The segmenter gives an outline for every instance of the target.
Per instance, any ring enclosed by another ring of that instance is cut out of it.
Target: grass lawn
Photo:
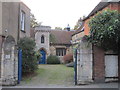
[[[65,65],[39,65],[39,69],[37,70],[35,74],[27,76],[28,77],[24,77],[22,82],[20,83],[24,83],[26,86],[26,84],[29,85],[74,85],[74,68],[70,67],[66,67]]]

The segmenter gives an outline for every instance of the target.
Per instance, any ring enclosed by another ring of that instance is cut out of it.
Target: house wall
[[[2,35],[5,36],[10,35],[14,37],[16,42],[17,42],[18,34],[18,15],[19,9],[18,11],[19,3],[18,2],[14,3],[15,2],[3,2],[2,5],[2,17],[3,15],[2,22]],[[4,31],[8,30],[7,31],[7,32]]]
[[[55,55],[56,55],[56,48],[65,48],[66,50],[66,54],[69,54],[73,52],[72,50],[72,46],[60,45],[50,45],[50,54]],[[63,57],[65,56],[58,56],[60,59],[61,63],[64,63]]]
[[[27,36],[28,37],[30,37],[30,10],[26,5],[21,2],[22,3],[18,2],[3,2],[2,5],[2,16],[6,17],[4,18],[2,18],[2,35],[5,36],[10,35],[14,37],[16,42],[17,42],[17,39]],[[26,15],[25,20],[25,32],[22,32],[20,29],[20,11],[22,10],[24,11]],[[4,31],[8,30],[7,31],[7,32]]]
[[[120,12],[120,3],[112,3],[110,4],[106,7],[100,11],[98,12],[101,12],[107,9],[116,10]],[[85,35],[89,35],[90,29],[88,25],[89,22],[91,18],[95,16],[97,14],[94,14],[94,15],[87,19],[86,19],[84,24],[85,30],[84,28]]]
[[[79,32],[81,33],[78,33],[72,36],[72,41],[74,42],[79,41],[80,38],[84,36],[84,32]]]
[[[30,10],[24,3],[20,3],[20,11],[24,11],[25,13],[25,31],[24,33],[21,29],[20,32],[20,38],[25,37],[30,37]],[[19,12],[19,14],[20,14],[20,13]],[[19,23],[19,25],[20,25],[20,24]]]

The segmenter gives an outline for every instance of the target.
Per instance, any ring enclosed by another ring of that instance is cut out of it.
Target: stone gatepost
[[[12,36],[8,36],[5,40],[2,47],[2,54],[1,67],[1,71],[2,85],[16,85],[17,84],[18,76],[18,55],[17,50],[15,45],[15,41],[13,37]]]

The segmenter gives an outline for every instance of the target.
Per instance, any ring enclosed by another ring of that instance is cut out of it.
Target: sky
[[[31,12],[35,15],[35,19],[36,18],[38,22],[42,22],[42,25],[49,26],[53,27],[51,28],[60,27],[64,28],[69,24],[72,29],[73,29],[76,23],[80,17],[87,16],[101,0],[22,0],[31,10]]]

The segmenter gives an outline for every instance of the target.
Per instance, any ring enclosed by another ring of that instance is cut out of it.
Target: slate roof
[[[100,2],[92,11],[85,19],[82,20],[84,21],[89,18],[89,17],[93,15],[104,8],[109,5],[109,2]]]
[[[107,6],[111,3],[118,2],[120,3],[120,0],[102,0],[92,11],[87,17],[82,20],[84,21],[89,18],[89,17],[93,15]]]
[[[71,42],[70,42],[72,38],[71,35],[75,32],[73,31],[58,30],[51,30],[50,33],[52,37],[52,40],[50,40],[50,44],[61,44],[59,45],[64,44],[71,45]]]

